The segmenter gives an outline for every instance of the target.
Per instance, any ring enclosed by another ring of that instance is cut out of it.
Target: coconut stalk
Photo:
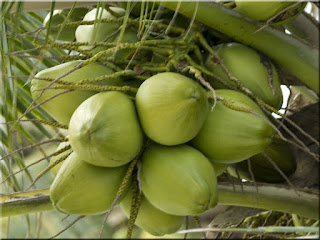
[[[296,214],[303,217],[314,219],[319,219],[319,197],[318,193],[299,190],[295,190],[291,188],[262,184],[257,184],[257,188],[253,185],[246,184],[240,185],[229,185],[219,184],[219,197],[218,204],[223,205],[228,205],[258,208],[269,210],[279,211],[287,213]],[[49,189],[26,192],[23,192],[0,196],[0,201],[1,217],[23,214],[54,210],[49,197]]]
[[[45,189],[41,190],[35,190],[27,192],[19,192],[11,194],[0,196],[0,217],[6,217],[16,215],[46,211],[54,210],[51,202],[49,196],[49,189]]]
[[[297,77],[310,88],[319,93],[319,54],[318,49],[311,47],[304,42],[270,26],[264,26],[263,24],[248,18],[240,13],[228,8],[221,4],[212,2],[192,2],[180,1],[179,13],[191,18],[194,16],[195,20],[231,37],[235,40],[252,47],[260,51]],[[172,10],[177,10],[178,3],[169,1],[161,3],[166,7]]]
[[[319,197],[318,193],[313,193],[286,187],[262,184],[257,185],[257,187],[248,185],[244,185],[242,190],[242,185],[227,185],[219,184],[219,204],[224,205],[229,205],[245,207],[259,208],[296,214],[300,216],[315,219],[319,219]]]

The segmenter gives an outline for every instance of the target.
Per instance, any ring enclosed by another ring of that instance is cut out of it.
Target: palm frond
[[[59,63],[54,57],[66,55],[66,52],[58,49],[50,49],[45,52],[41,51],[25,52],[25,50],[31,49],[41,45],[46,41],[46,37],[45,33],[41,31],[33,34],[28,34],[42,27],[42,23],[47,12],[23,12],[23,2],[18,2],[14,4],[11,2],[2,2],[0,14],[1,40],[1,57],[0,61],[1,67],[1,88],[0,111],[1,120],[0,135],[1,142],[0,147],[0,155],[3,156],[13,151],[21,146],[33,144],[44,138],[50,138],[58,132],[35,121],[26,124],[21,122],[10,124],[7,122],[14,122],[23,114],[33,101],[30,91],[31,80],[36,73],[41,69],[51,67]],[[4,177],[12,173],[14,165],[20,169],[25,167],[24,157],[24,153],[18,153],[11,157],[1,161],[1,168],[2,176]],[[26,115],[26,119],[44,119],[53,120],[51,116],[41,108],[38,108]],[[14,176],[9,183],[13,191],[22,190],[22,187]],[[31,174],[26,169],[26,175],[32,183],[33,180]],[[12,8],[15,8],[15,12],[11,14]],[[50,56],[54,58],[47,58],[44,56]],[[45,57],[39,59],[39,55]]]

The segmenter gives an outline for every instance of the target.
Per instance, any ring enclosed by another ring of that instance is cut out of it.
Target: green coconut
[[[231,109],[223,104],[221,101],[218,101],[213,111],[210,112],[198,135],[191,141],[192,145],[198,149],[214,162],[228,164],[242,161],[261,152],[271,143],[274,132],[273,129],[266,120],[267,118],[263,112],[255,102],[244,94],[233,90],[220,89],[215,91],[218,97],[223,97],[229,104],[239,108],[244,108],[254,112],[256,114]]]
[[[197,215],[202,213],[209,209],[213,208],[217,203],[218,196],[217,193],[217,181],[215,171],[207,158],[199,151],[188,145],[168,146],[158,145],[154,144],[146,149],[142,156],[142,164],[140,176],[142,191],[150,203],[162,211],[178,216]]]
[[[227,68],[231,75],[235,77],[256,96],[260,98],[268,104],[278,109],[280,109],[282,105],[282,100],[283,98],[278,75],[276,69],[269,59],[251,48],[239,43],[223,43],[225,44],[220,44],[214,48],[214,51]],[[231,85],[236,86],[236,83],[229,79],[228,75],[226,74],[221,65],[215,62],[215,58],[210,54],[206,62],[207,67],[211,70],[211,72],[218,76]],[[216,80],[210,79],[211,85],[215,88],[225,88]]]
[[[72,149],[70,149],[56,156],[53,156],[50,160],[50,165],[51,165],[56,161],[58,160],[65,155],[71,153],[72,151]],[[51,172],[56,176],[63,163],[64,162],[61,162],[55,166],[51,169]],[[70,144],[69,142],[61,142],[58,147],[56,151],[58,151]]]
[[[162,236],[156,236],[151,234],[146,231],[142,231],[138,237],[140,239],[182,239],[183,236],[183,239],[202,239],[203,237],[203,232],[191,232],[186,235],[183,235],[179,233],[166,234]],[[189,216],[188,221],[184,221],[184,222],[178,231],[197,228],[199,227],[199,223],[198,225],[191,216],[190,218]],[[188,216],[184,217],[187,218],[187,217]]]
[[[305,8],[305,3],[303,2],[291,8],[287,8],[296,3],[297,2],[291,1],[249,1],[235,0],[236,6],[235,10],[240,12],[250,18],[260,21],[266,21],[272,18],[279,13],[285,9],[287,9],[285,12],[280,14],[282,16],[277,16],[273,21],[281,23],[286,20],[291,20],[301,12]]]
[[[77,42],[90,42],[88,43],[101,42],[113,43],[118,42],[119,34],[111,35],[118,31],[122,24],[123,23],[101,23],[99,19],[117,19],[117,17],[113,15],[108,10],[100,8],[99,9],[95,8],[86,14],[82,20],[87,21],[97,20],[96,24],[88,25],[80,25],[76,30],[75,34]],[[138,41],[137,32],[127,26],[121,41],[123,43],[134,43]],[[126,58],[133,53],[136,49],[124,49],[118,51],[114,57],[121,58]],[[101,46],[93,48],[94,44],[86,46],[81,46],[80,49],[85,50],[91,51],[92,53],[96,53],[100,51],[108,49],[108,47]],[[121,8],[115,7],[109,7],[112,11],[121,16],[125,15],[125,10]],[[105,42],[105,40],[108,36],[108,38]]]
[[[208,102],[205,90],[196,82],[189,78],[177,73],[168,73],[157,74],[149,78],[142,83],[136,95],[136,104],[139,117],[142,127],[147,136],[156,142],[165,145],[176,145],[188,142],[198,133],[204,122],[208,113]]]
[[[100,214],[109,210],[116,196],[118,190],[126,173],[128,167],[127,165],[115,168],[111,168],[97,167],[87,163],[84,160],[81,156],[73,152],[65,161],[54,180],[50,188],[50,198],[53,205],[58,211],[68,214],[87,215]]]
[[[175,232],[179,230],[183,223],[184,217],[182,216],[178,216],[166,213],[160,210],[154,206],[142,195],[141,203],[138,214],[136,219],[135,224],[144,230],[156,236],[162,236],[165,234],[170,234]],[[124,212],[127,217],[131,216],[130,215],[131,201],[133,192],[134,191],[130,190],[125,197],[121,202],[120,205]]]
[[[73,26],[75,27],[64,27],[61,32],[59,36],[58,37],[59,28],[54,28],[50,29],[50,36],[51,38],[59,40],[72,42],[73,41],[75,37],[75,33],[77,26]],[[51,27],[55,26],[59,24],[63,24],[70,10],[71,9],[60,9],[58,10],[54,10],[51,19]],[[88,12],[88,8],[75,8],[68,19],[67,18],[67,22],[81,21],[84,15]],[[49,27],[50,17],[50,13],[48,13],[44,20],[43,25],[45,27]]]
[[[218,163],[214,162],[209,159],[209,160],[211,163],[215,171],[217,177],[221,175],[228,167],[230,165],[226,164]]]
[[[270,183],[280,183],[285,181],[285,179],[282,175],[269,160],[270,159],[274,162],[284,175],[288,177],[295,172],[296,168],[296,162],[292,153],[287,143],[281,140],[274,140],[262,153],[255,155],[250,158],[251,171],[254,176],[255,181]],[[253,178],[249,170],[249,166],[247,160],[239,163],[234,164],[228,167],[228,172],[233,176],[238,177],[238,175],[242,178],[250,181],[254,179]]]
[[[142,146],[143,136],[135,109],[134,102],[126,95],[119,92],[112,91],[110,92],[101,92],[91,97],[82,103],[75,111],[71,118],[68,131],[71,146],[85,161],[97,166],[108,167],[115,167],[123,165],[132,160],[139,152]]]
[[[63,124],[68,125],[71,117],[76,108],[86,99],[95,94],[95,91],[89,91],[78,90],[62,94],[41,105],[55,120]],[[41,91],[40,90],[48,86],[52,82],[36,79],[37,78],[49,78],[56,79],[81,63],[83,61],[79,60],[80,61],[73,61],[65,63],[43,70],[36,74],[34,79],[31,82],[31,91],[33,99],[39,98]],[[90,78],[90,79],[114,73],[113,70],[97,62],[93,62],[77,70],[62,78],[61,80],[72,83],[76,83],[81,80]],[[67,89],[46,89],[37,101],[38,103],[50,98],[66,90]],[[109,79],[102,82],[101,84],[119,86],[123,85],[122,81],[118,79]],[[59,84],[54,83],[51,87],[59,86]]]

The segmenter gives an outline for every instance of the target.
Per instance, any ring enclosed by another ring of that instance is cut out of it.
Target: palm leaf
[[[29,36],[22,35],[41,27],[44,18],[45,12],[39,13],[27,13],[22,11],[23,3],[21,2],[15,4],[7,2],[2,2],[0,15],[1,23],[1,60],[0,58],[2,76],[1,87],[0,116],[2,116],[5,122],[9,122],[16,121],[25,111],[30,105],[33,100],[30,93],[30,80],[35,73],[40,68],[44,68],[53,66],[57,64],[56,60],[47,58],[40,62],[35,58],[30,58],[38,53],[33,52],[23,53],[25,57],[15,56],[14,52],[19,51],[23,51],[41,45],[42,42]],[[4,125],[2,120],[0,135],[1,141],[0,150],[1,156],[3,156],[19,147],[22,141],[27,142],[24,144],[30,144],[38,142],[42,137],[51,138],[55,132],[37,122],[33,121],[28,124],[17,123]],[[4,160],[1,164],[2,173],[4,177],[11,173],[14,165],[20,168],[26,167],[22,157],[25,155],[16,154],[14,156]],[[43,109],[39,108],[28,114],[25,118],[53,120]],[[14,191],[23,190],[14,176],[11,180],[14,185],[9,184]],[[61,56],[62,51],[55,51],[51,49],[49,52],[52,56]],[[28,178],[33,181],[30,171],[26,170],[25,173]],[[14,5],[17,11],[10,15],[10,11]],[[44,34],[40,33],[37,37],[44,39]],[[32,133],[30,126],[33,126]],[[34,134],[35,130],[39,134]]]

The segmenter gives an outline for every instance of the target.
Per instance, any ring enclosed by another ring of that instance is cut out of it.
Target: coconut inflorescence
[[[70,71],[84,62],[80,60],[78,61],[72,61],[65,63],[43,70],[36,74],[32,81],[31,92],[34,99],[38,102],[46,101],[51,98],[53,99],[41,105],[54,119],[63,124],[68,125],[72,114],[81,103],[88,98],[96,93],[96,92],[88,90],[89,91],[78,90],[72,91],[65,94],[60,94],[66,89],[59,89],[60,83],[58,82],[51,83],[61,77],[60,81],[66,82],[66,84],[75,84],[86,79],[92,79],[106,75],[112,74],[114,71],[111,69],[98,62],[94,62],[72,72],[63,78],[63,76],[66,72]],[[109,79],[99,84],[116,86],[121,85],[121,80]]]
[[[129,59],[136,49],[131,46],[117,51],[118,43],[135,43],[139,41],[136,26],[132,20],[126,27],[120,20],[127,18],[124,8],[110,7],[105,9],[101,8],[91,10],[82,19],[86,21],[96,20],[94,24],[81,23],[74,29],[76,41],[74,45],[80,56],[88,60],[74,60],[40,71],[32,81],[31,93],[37,103],[49,100],[41,105],[56,121],[68,126],[65,142],[59,144],[58,151],[70,145],[69,149],[51,159],[51,166],[60,163],[50,170],[56,175],[50,189],[50,197],[55,209],[66,214],[91,215],[100,214],[110,210],[118,202],[127,216],[139,208],[135,224],[152,234],[159,236],[176,232],[182,225],[184,217],[199,215],[216,206],[219,199],[218,184],[218,176],[237,167],[242,178],[251,180],[244,166],[250,158],[254,173],[271,176],[257,179],[266,182],[275,182],[279,180],[279,174],[272,175],[272,165],[266,163],[266,155],[273,159],[288,176],[295,171],[295,163],[286,146],[273,140],[276,134],[272,122],[257,103],[257,99],[273,109],[280,109],[282,102],[282,95],[279,78],[276,68],[270,60],[253,49],[238,43],[224,43],[214,47],[213,51],[203,56],[203,67],[226,82],[233,89],[227,89],[213,78],[203,75],[215,90],[209,89],[199,76],[193,68],[189,71],[173,72],[171,66],[164,70],[163,65],[167,58],[165,51],[153,52],[149,50],[151,56],[162,56],[157,60],[149,57],[151,64],[159,64],[156,69],[147,64],[141,67],[140,62],[147,60],[138,55],[137,64]],[[135,205],[133,201],[138,193],[141,198],[140,206]],[[140,193],[133,191],[133,184],[138,180]],[[159,46],[173,55],[171,45],[169,51],[165,46]],[[132,71],[128,70],[131,64],[136,64]],[[70,154],[63,162],[64,154]],[[281,156],[285,156],[288,161],[284,162]],[[152,49],[157,43],[146,47]],[[121,27],[125,28],[120,38]],[[109,48],[111,53],[103,55]],[[230,74],[238,80],[230,79]]]

